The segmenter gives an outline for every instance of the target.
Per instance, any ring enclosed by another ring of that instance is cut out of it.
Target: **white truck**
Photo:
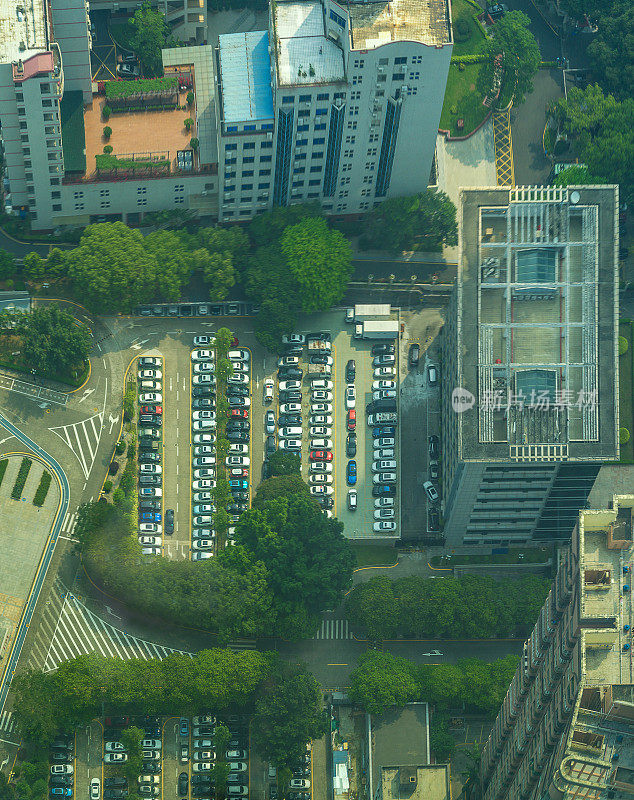
[[[391,314],[391,308],[390,304],[358,304],[354,306],[354,318],[356,323],[359,323],[379,317],[389,318]]]
[[[397,320],[391,320],[369,320],[362,323],[355,324],[355,330],[354,337],[360,339],[390,339],[397,338],[399,333],[399,324]]]

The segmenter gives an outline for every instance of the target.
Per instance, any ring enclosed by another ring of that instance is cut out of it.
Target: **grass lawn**
[[[30,370],[22,361],[19,355],[12,355],[20,349],[20,339],[15,336],[4,335],[0,337],[0,368],[4,367],[20,373],[24,373],[26,380],[32,379],[33,375]],[[64,374],[59,371],[47,373],[45,372],[36,374],[37,377],[49,379],[75,388],[81,386],[86,379],[89,369],[88,361],[81,369],[71,374]]]
[[[477,24],[476,17],[479,13],[472,5],[465,0],[452,0],[451,5],[451,9],[455,41],[452,52],[452,56],[459,56],[478,53],[482,51],[485,40],[484,34]],[[456,30],[462,26],[468,27],[469,31],[468,37],[463,41],[456,41],[463,38]]]
[[[394,548],[387,546],[377,546],[357,544],[352,544],[351,546],[357,561],[357,567],[372,566],[391,566],[395,564],[397,560],[397,552]]]
[[[488,68],[487,64],[467,64],[462,72],[457,65],[450,65],[443,107],[440,122],[440,129],[449,130],[452,135],[466,135],[475,129],[486,116],[489,110],[483,103],[483,97],[477,90],[479,76],[481,71]],[[457,124],[458,119],[464,119],[464,129],[458,130]]]
[[[620,446],[620,456],[622,462],[630,463],[634,462],[634,427],[632,397],[633,386],[632,381],[632,371],[633,357],[632,342],[633,338],[632,331],[632,323],[628,322],[619,324],[619,334],[628,340],[628,351],[619,357],[619,408],[620,426],[628,429],[630,433],[630,440],[625,444]]]
[[[454,555],[449,559],[442,556],[435,556],[429,561],[430,565],[434,567],[449,568],[460,565],[469,564],[509,564],[544,563],[552,556],[550,547],[543,547],[541,548],[521,548],[509,549],[509,552],[505,554],[485,555]],[[518,558],[522,554],[523,558]]]

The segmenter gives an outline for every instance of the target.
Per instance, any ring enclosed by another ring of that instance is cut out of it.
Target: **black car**
[[[232,419],[227,422],[226,429],[228,431],[240,431],[242,430],[246,431],[250,430],[250,422],[247,420]]]
[[[265,460],[262,467],[261,474],[261,480],[263,481],[267,479],[271,476],[271,467],[269,461]]]
[[[310,364],[328,364],[329,355],[325,354],[315,354],[310,357]]]
[[[167,509],[165,512],[165,533],[169,534],[173,533],[174,529],[174,509]]]
[[[52,762],[69,762],[69,752],[67,748],[63,749],[55,749],[51,751],[50,757]]]
[[[375,497],[392,497],[396,495],[396,485],[375,485],[372,490],[372,495]]]
[[[356,365],[354,359],[349,359],[346,365],[345,376],[347,382],[354,382],[356,375]]]
[[[276,443],[275,438],[272,434],[266,438],[265,445],[265,452],[267,456],[270,455],[276,451]]]
[[[147,486],[160,486],[162,482],[162,476],[158,475],[153,475],[141,474],[138,479],[139,484]]]
[[[429,462],[429,479],[438,481],[439,477],[439,467],[437,462]]]
[[[439,514],[437,510],[430,509],[428,513],[428,522],[427,527],[430,532],[436,532],[440,530],[440,518]]]
[[[144,728],[145,738],[161,739],[161,728],[159,724],[154,726],[147,726]]]
[[[280,380],[289,379],[301,379],[303,376],[303,370],[300,369],[294,366],[290,366],[288,367],[282,367],[278,369],[278,377]]]
[[[211,409],[215,408],[215,396],[213,397],[197,398],[192,401],[192,408],[197,410],[200,409]]]
[[[284,427],[293,426],[302,424],[302,419],[301,415],[297,414],[281,414],[278,419],[278,427]]]
[[[286,356],[293,356],[291,355],[299,356],[303,353],[303,346],[298,344],[289,344],[285,350],[283,355]]]
[[[69,775],[55,775],[50,777],[50,786],[73,787],[73,776]]]
[[[373,356],[380,355],[390,354],[394,354],[395,348],[393,344],[378,344],[373,346],[371,352]]]
[[[118,789],[110,788],[103,791],[103,796],[104,800],[121,800],[128,795],[127,789]]]
[[[229,503],[227,506],[227,510],[229,514],[236,513],[240,513],[248,509],[248,504],[243,502],[238,503]]]
[[[332,509],[334,506],[334,501],[332,497],[328,496],[324,496],[317,499],[320,506],[324,509]]]
[[[297,402],[301,402],[302,398],[302,392],[298,390],[283,390],[279,392],[279,402],[282,403]]]
[[[330,341],[331,337],[330,332],[324,331],[320,332],[309,333],[305,336],[307,341],[314,340],[319,340]]]
[[[143,500],[139,502],[139,511],[161,511],[161,502],[157,500]]]
[[[356,438],[356,434],[351,432],[347,434],[346,441],[346,457],[351,458],[355,456],[357,451]]]
[[[143,425],[162,426],[162,415],[144,414],[139,415],[139,423]]]
[[[239,385],[234,385],[232,384],[227,386],[226,394],[228,398],[232,396],[239,397],[244,397],[249,395],[249,391],[248,387],[243,386]]]
[[[232,496],[233,500],[241,502],[244,501],[248,501],[249,497],[249,493],[245,491],[239,490],[232,490]]]
[[[161,771],[160,761],[143,761],[141,773],[145,774],[155,774]]]
[[[215,387],[210,385],[201,385],[199,386],[194,386],[192,389],[192,397],[208,397],[215,396]]]
[[[429,459],[437,460],[439,457],[440,446],[439,437],[435,435],[433,435],[428,438],[429,450]]]
[[[160,453],[152,451],[144,451],[139,453],[138,458],[139,462],[145,462],[147,463],[152,462],[157,463],[161,461],[161,457]]]
[[[117,788],[122,789],[127,788],[128,784],[127,779],[123,777],[112,777],[104,779],[104,788]]]
[[[226,433],[226,437],[230,442],[239,443],[247,443],[249,440],[249,434],[243,431],[233,430],[228,430]]]
[[[188,774],[185,772],[181,772],[178,778],[178,791],[179,795],[187,795],[188,791]]]
[[[409,364],[410,368],[418,367],[420,356],[420,345],[417,343],[415,343],[410,346],[409,351]]]

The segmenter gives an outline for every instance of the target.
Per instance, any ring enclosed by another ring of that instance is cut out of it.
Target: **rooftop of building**
[[[460,452],[462,460],[493,461],[599,461],[618,458],[618,402],[615,377],[617,370],[618,263],[615,256],[613,233],[618,204],[617,187],[528,187],[461,190],[459,215],[460,247],[458,286],[459,384],[476,396],[476,405],[458,416]]]
[[[48,50],[44,0],[35,0],[24,4],[11,0],[0,0],[0,63],[9,63],[20,60],[25,61],[40,51]]]
[[[383,766],[381,776],[382,795],[381,800],[447,800],[451,797],[449,769],[447,764],[436,764],[432,765],[400,766]]]
[[[375,48],[390,42],[406,40],[421,42],[428,45],[443,45],[451,42],[450,8],[447,0],[380,0],[367,3],[351,2],[347,7],[352,21],[352,46],[355,50]]]
[[[372,737],[374,745],[372,759],[374,788],[381,784],[381,767],[399,765],[408,766],[425,765],[429,763],[429,752],[428,709],[426,703],[409,703],[403,707],[390,709],[380,716],[372,716]]]
[[[219,35],[220,76],[222,95],[222,110],[224,122],[240,122],[270,119],[274,116],[272,90],[268,31],[254,31]]]
[[[277,78],[280,85],[305,85],[325,83],[334,83],[345,79],[343,52],[341,48],[325,35],[322,4],[316,0],[308,0],[301,2],[294,0],[280,0],[274,4],[274,25],[277,68]]]

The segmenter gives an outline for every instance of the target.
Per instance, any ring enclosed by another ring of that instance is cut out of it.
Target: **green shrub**
[[[32,465],[32,461],[30,458],[24,457],[21,463],[11,495],[11,498],[15,500],[20,500],[30,469]]]
[[[117,455],[120,455],[124,453],[126,449],[126,445],[124,441],[119,441],[116,446],[115,451]]]
[[[629,346],[627,339],[623,336],[619,336],[618,341],[618,348],[619,356],[627,353]]]
[[[136,388],[133,383],[125,392],[123,404],[123,418],[125,422],[130,421],[134,418],[136,403]]]
[[[194,94],[191,90],[187,95],[187,103],[188,105],[192,105],[194,101]]]
[[[107,121],[109,118],[112,112],[112,110],[108,105],[104,105],[102,109],[102,115],[103,119]]]
[[[112,134],[112,130],[110,126],[105,126],[103,129],[103,137],[108,140]]]
[[[194,124],[194,120],[192,118],[188,118],[184,120],[184,125],[186,129],[186,131],[190,131]]]
[[[463,42],[467,41],[471,34],[471,27],[467,19],[460,17],[454,21],[454,36],[455,42]]]
[[[114,99],[142,93],[154,93],[172,90],[178,93],[178,79],[175,77],[162,77],[164,78],[142,79],[134,81],[108,81],[105,83],[106,97]]]
[[[108,480],[104,482],[103,491],[104,493],[108,493],[112,491],[113,485],[112,481]]]
[[[0,461],[0,486],[1,484],[8,465],[8,459],[5,458]]]
[[[619,427],[619,444],[623,445],[628,443],[630,439],[630,433],[628,429],[624,427]]]
[[[198,138],[195,137],[190,140],[190,145],[193,150],[197,150],[199,146],[199,142]]]
[[[108,144],[103,147],[103,153],[107,155],[113,152],[113,146]]]
[[[478,54],[470,54],[458,56],[454,56],[450,59],[452,64],[467,64],[484,63],[490,60],[489,56],[483,52]]]
[[[41,477],[41,479],[33,499],[33,505],[40,507],[42,506],[48,493],[52,478],[48,471],[44,471]]]

